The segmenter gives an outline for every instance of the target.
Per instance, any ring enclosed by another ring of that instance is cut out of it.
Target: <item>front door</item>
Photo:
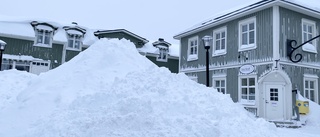
[[[265,94],[265,109],[266,119],[272,121],[276,121],[285,119],[284,118],[284,87],[283,85],[275,84],[268,84],[266,85]]]

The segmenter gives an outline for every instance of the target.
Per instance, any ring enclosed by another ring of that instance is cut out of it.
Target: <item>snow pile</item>
[[[40,136],[44,137],[69,136],[85,137],[92,136],[150,137],[161,136],[179,137],[184,136],[192,137],[235,136],[239,137],[262,136],[275,136],[277,130],[274,125],[262,119],[258,119],[237,104],[233,103],[229,96],[221,94],[211,88],[196,83],[183,74],[171,74],[167,68],[159,68],[138,53],[133,44],[126,40],[112,40],[102,39],[67,63],[51,71],[44,73],[28,82],[28,87],[22,89],[15,102],[9,105],[6,110],[0,112],[0,136],[22,136],[27,137]],[[0,73],[1,76],[9,71]]]

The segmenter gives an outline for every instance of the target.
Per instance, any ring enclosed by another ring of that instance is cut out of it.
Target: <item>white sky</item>
[[[83,0],[14,0],[1,0],[0,15],[36,18],[43,18],[48,19],[62,23],[70,23],[74,21],[80,25],[95,29],[114,29],[123,28],[128,30],[147,39],[152,42],[160,37],[173,44],[177,44],[180,42],[173,39],[173,36],[186,29],[223,11],[233,8],[241,6],[253,0],[199,0],[195,1],[171,0],[163,0],[159,1],[151,0],[92,0],[87,1]]]

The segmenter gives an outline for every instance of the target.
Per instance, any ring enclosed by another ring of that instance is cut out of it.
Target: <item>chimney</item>
[[[162,41],[161,42],[165,40],[163,38],[159,38],[158,41]]]

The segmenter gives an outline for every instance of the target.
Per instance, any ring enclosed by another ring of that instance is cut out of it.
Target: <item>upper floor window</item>
[[[314,36],[315,38],[316,33],[315,26],[315,22],[313,21],[308,20],[304,19],[302,19],[302,41],[305,42],[313,38]],[[316,44],[316,40],[313,40],[302,46],[302,49],[305,51],[312,52],[316,53],[317,51]]]
[[[48,30],[36,29],[36,39],[35,44],[36,46],[51,47],[52,39],[52,31]]]
[[[213,45],[214,43],[213,50],[213,56],[222,55],[222,54],[226,54],[226,43],[227,39],[226,32],[227,34],[226,29],[226,27],[225,27],[218,29],[213,32]]]
[[[251,77],[241,77],[239,80],[240,89],[239,87],[240,102],[246,104],[254,104],[256,99],[255,97],[256,91],[256,78],[253,76],[249,76]]]
[[[199,46],[198,36],[194,37],[193,37],[188,40],[188,59],[187,59],[188,61],[197,60],[198,58],[198,44]]]
[[[239,51],[249,50],[251,49],[255,49],[256,47],[256,18],[254,17],[239,22]]]
[[[157,61],[160,61],[167,62],[167,58],[168,50],[166,47],[159,47],[159,54],[157,58]]]
[[[310,76],[305,75],[304,78],[304,89],[303,93],[304,97],[310,99],[311,101],[318,102],[318,91],[317,93],[318,89],[318,76]]]
[[[81,49],[81,42],[82,36],[80,35],[72,34],[68,34],[68,49],[82,50]]]

